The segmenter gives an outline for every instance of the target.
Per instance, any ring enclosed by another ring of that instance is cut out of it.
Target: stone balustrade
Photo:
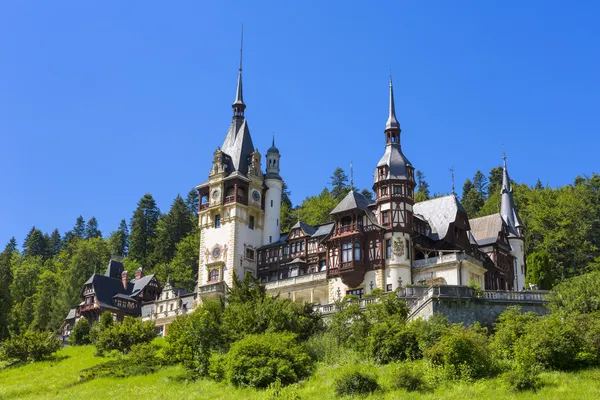
[[[307,284],[314,283],[326,283],[327,275],[326,271],[303,275],[295,277],[287,278],[275,281],[269,282],[264,285],[267,290],[281,289],[279,288],[291,287],[297,285]]]

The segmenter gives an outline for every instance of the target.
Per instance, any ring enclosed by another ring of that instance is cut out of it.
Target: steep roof
[[[507,225],[511,236],[521,237],[521,234],[519,230],[523,225],[516,209],[513,197],[512,185],[508,173],[506,163],[506,156],[504,157],[503,178],[501,192],[501,209],[500,214]]]
[[[127,295],[128,291],[124,288],[121,280],[104,275],[94,274],[86,283],[91,283],[94,288],[95,294],[101,307],[115,309],[117,308],[113,303],[113,297],[118,294]]]
[[[138,295],[152,279],[152,278],[156,275],[152,274],[143,277],[138,280],[134,279],[130,281],[130,284],[133,284],[133,286],[130,294],[132,297]]]
[[[375,173],[375,183],[383,179],[392,179],[405,180],[410,178],[407,170],[407,166],[413,166],[403,153],[399,145],[395,144],[390,144],[386,146],[384,154],[378,163],[377,167],[387,166],[386,175],[381,179],[377,171]]]
[[[316,231],[312,236],[313,237],[319,237],[328,235],[331,231],[333,229],[334,223],[327,223],[329,224],[320,225]]]
[[[111,259],[108,264],[107,268],[105,271],[104,275],[108,277],[116,278],[120,279],[121,275],[124,270],[124,265],[119,261],[112,259]]]
[[[472,235],[478,244],[482,245],[496,242],[501,231],[503,223],[502,218],[498,213],[486,216],[472,219],[469,220]]]
[[[231,124],[225,139],[221,148],[222,151],[230,157],[230,172],[238,171],[245,175],[247,174],[249,165],[249,157],[254,151],[254,147],[247,122],[245,118],[241,119],[234,119]]]
[[[353,190],[351,190],[342,200],[329,214],[336,214],[347,211],[355,209],[359,209],[367,211],[370,203],[369,200],[364,197],[364,195]]]
[[[467,213],[454,194],[437,198],[421,202],[415,203],[413,207],[413,213],[421,217],[428,222],[432,230],[430,237],[436,240],[440,240],[445,238],[448,230],[449,224],[455,222],[459,212]]]

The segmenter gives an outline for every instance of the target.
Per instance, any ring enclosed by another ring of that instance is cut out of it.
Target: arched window
[[[360,260],[361,258],[361,253],[360,244],[359,242],[355,242],[354,245],[354,259],[356,260]]]
[[[226,189],[226,196],[230,196],[234,195],[234,188],[235,187],[231,186]]]
[[[219,270],[215,269],[214,269],[209,272],[209,281],[218,281],[219,279]]]

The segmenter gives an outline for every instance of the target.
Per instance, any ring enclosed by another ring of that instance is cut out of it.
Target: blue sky
[[[58,2],[0,2],[0,246],[15,236],[20,243],[33,224],[44,231],[71,229],[77,216],[97,217],[105,235],[116,228],[123,217],[129,220],[139,198],[149,191],[166,212],[177,193],[184,194],[207,178],[213,151],[221,144],[230,123],[238,63],[240,24],[244,23],[244,96],[248,107],[246,112],[255,145],[264,155],[274,132],[282,157],[282,171],[295,203],[325,187],[336,166],[347,169],[353,160],[356,186],[371,188],[373,170],[384,150],[388,73],[392,68],[404,152],[416,168],[424,172],[434,192],[450,192],[450,167],[455,167],[457,188],[479,168],[486,173],[500,162],[505,147],[512,179],[533,185],[538,178],[552,187],[570,183],[577,174],[599,173],[597,116],[600,103],[599,2],[511,1],[348,2],[318,1],[257,3],[253,1],[101,2],[62,1]]]

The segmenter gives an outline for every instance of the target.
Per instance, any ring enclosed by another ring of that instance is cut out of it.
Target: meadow
[[[345,372],[357,369],[376,373],[381,389],[365,399],[421,399],[425,400],[442,399],[575,399],[600,399],[600,369],[591,369],[574,372],[548,372],[540,374],[544,386],[536,392],[513,393],[501,377],[463,382],[442,382],[432,391],[421,393],[394,389],[393,374],[398,365],[392,364],[380,366],[352,357],[344,359],[333,365],[318,364],[310,378],[283,390],[279,397],[275,397],[272,391],[235,388],[224,383],[219,383],[206,379],[190,382],[181,379],[185,371],[179,366],[167,366],[152,374],[122,378],[99,378],[80,383],[79,371],[110,360],[94,356],[94,346],[65,347],[57,353],[54,360],[33,363],[0,369],[0,399],[106,399],[129,398],[154,399],[299,399],[336,399],[333,382]]]

